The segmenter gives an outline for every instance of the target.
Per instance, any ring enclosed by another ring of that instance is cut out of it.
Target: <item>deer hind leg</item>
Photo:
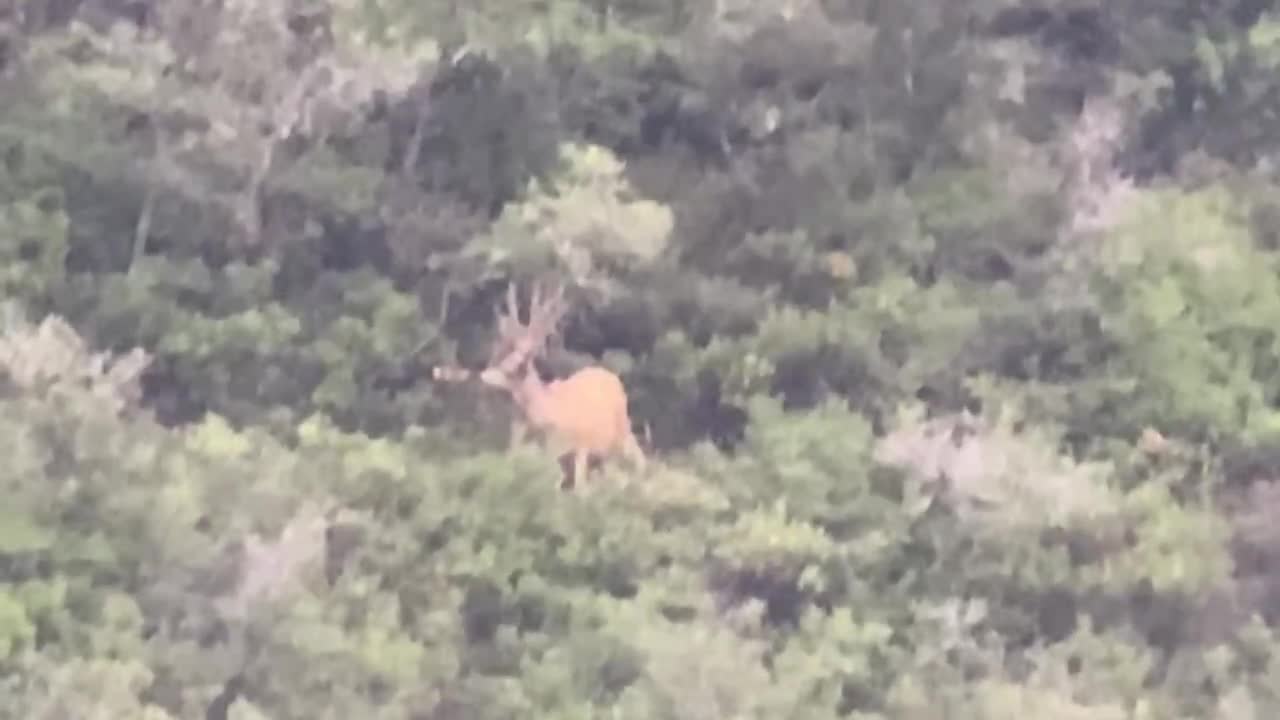
[[[561,490],[572,490],[581,482],[585,482],[590,469],[591,456],[587,449],[576,449],[559,456],[558,461],[563,474],[560,486]]]
[[[575,485],[579,482],[586,483],[587,479],[587,475],[590,469],[589,465],[590,455],[586,449],[578,449],[573,452],[574,457],[573,472]]]
[[[575,484],[574,463],[574,452],[569,452],[561,455],[556,459],[562,472],[562,476],[559,488],[565,491],[569,491],[573,489]]]
[[[642,472],[646,469],[647,463],[647,457],[633,434],[628,433],[625,437],[623,447],[623,453],[633,464],[638,471]]]
[[[618,435],[621,439],[621,454],[629,460],[638,471],[643,472],[646,466],[646,457],[632,430],[629,415],[624,409],[617,417],[617,429]]]

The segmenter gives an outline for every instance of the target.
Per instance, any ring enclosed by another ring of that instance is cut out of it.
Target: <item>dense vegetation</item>
[[[1280,714],[1280,336],[1280,8],[1267,0],[912,0],[25,0],[0,4],[0,600],[0,718],[809,719],[1251,720]],[[595,482],[560,491],[557,464],[536,442],[509,443],[510,399],[476,385],[432,383],[430,366],[482,363],[505,286],[551,276],[569,283],[575,308],[543,369],[549,377],[599,362],[623,377],[649,466],[605,465]]]

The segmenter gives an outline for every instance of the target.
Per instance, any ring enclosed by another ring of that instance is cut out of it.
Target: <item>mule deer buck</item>
[[[432,373],[434,380],[459,383],[477,376],[482,384],[508,392],[523,415],[523,422],[517,421],[513,440],[520,440],[530,428],[541,432],[554,449],[567,448],[559,457],[565,476],[561,486],[566,489],[585,479],[593,456],[603,461],[607,457],[625,456],[640,470],[647,461],[632,431],[624,385],[614,372],[599,366],[585,367],[566,378],[546,382],[539,375],[533,361],[545,351],[548,340],[554,335],[567,308],[562,287],[546,295],[538,284],[532,290],[527,323],[521,323],[515,284],[507,287],[505,312],[496,311],[498,335],[485,368],[480,372],[454,367],[434,367]],[[572,454],[572,466],[566,464]]]

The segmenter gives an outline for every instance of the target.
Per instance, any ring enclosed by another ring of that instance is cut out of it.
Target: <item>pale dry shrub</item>
[[[243,617],[258,603],[268,603],[283,599],[298,587],[307,571],[322,562],[326,548],[326,531],[330,526],[334,508],[329,502],[310,502],[299,508],[282,529],[276,539],[266,539],[254,532],[244,538],[240,580],[234,592],[220,601],[223,611],[234,617]]]
[[[1133,179],[1123,174],[1114,162],[1126,120],[1119,103],[1103,98],[1089,99],[1075,124],[1070,127],[1063,140],[1063,150],[1070,172],[1068,187],[1070,211],[1066,233],[1070,237],[1107,230],[1120,220],[1136,195],[1137,189]]]
[[[151,362],[151,357],[138,347],[123,355],[91,351],[79,334],[62,317],[48,316],[39,325],[33,326],[24,321],[10,320],[0,339],[0,369],[10,382],[22,391],[64,399],[71,394],[86,395],[102,403],[115,413],[122,413],[138,404],[141,398],[140,378]]]
[[[1021,428],[1008,415],[1000,414],[993,418],[979,417],[966,412],[929,419],[907,416],[898,427],[879,440],[874,452],[877,462],[906,470],[910,480],[938,493],[964,518],[993,530],[1030,529],[1068,526],[1118,511],[1120,495],[1108,485],[1111,467],[1098,463],[1078,463],[1058,453],[1052,438],[1031,428]]]

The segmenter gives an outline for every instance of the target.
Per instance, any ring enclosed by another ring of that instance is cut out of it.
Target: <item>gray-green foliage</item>
[[[533,180],[521,201],[510,203],[492,225],[488,234],[470,243],[465,254],[479,261],[485,277],[529,269],[558,271],[577,285],[615,291],[613,278],[600,265],[653,263],[665,250],[675,222],[670,208],[651,200],[637,198],[623,174],[623,164],[612,152],[603,147],[570,145],[561,149],[562,169],[553,188],[545,188]]]
[[[1122,351],[1115,368],[1136,396],[1128,411],[1136,414],[1140,422],[1162,422],[1200,431],[1261,439],[1279,430],[1273,404],[1277,352],[1275,324],[1280,318],[1280,286],[1275,278],[1275,253],[1257,246],[1247,226],[1246,208],[1222,188],[1210,188],[1191,194],[1142,196],[1129,222],[1116,229],[1102,250],[1108,329]]]
[[[0,8],[0,455],[0,718],[803,718],[1200,718],[1252,720],[1280,711],[1280,555],[1276,549],[1277,204],[1266,120],[1275,96],[1273,12],[1255,4],[1086,7],[1076,2],[901,3],[620,0],[494,2],[330,0],[134,3],[85,1]],[[501,442],[513,405],[477,384],[432,384],[430,365],[482,362],[505,282],[563,279],[577,303],[543,372],[559,375],[592,361],[620,372],[650,464],[643,473],[606,464],[593,481],[563,493],[557,461],[532,444]]]
[[[210,702],[224,678],[244,672],[244,711],[333,718],[377,706],[390,717],[447,705],[478,714],[575,712],[672,717],[830,717],[852,688],[882,698],[885,717],[909,716],[939,702],[997,719],[1015,702],[1057,703],[1063,717],[1139,699],[1142,683],[1122,680],[1147,650],[1140,639],[1123,634],[1100,636],[1095,681],[1061,675],[1053,646],[1031,652],[1032,684],[992,646],[1004,628],[1038,624],[1022,603],[1052,587],[1077,603],[1129,591],[1151,578],[1159,596],[1196,596],[1227,579],[1184,576],[1193,563],[1163,581],[1161,572],[1222,541],[1166,527],[1183,513],[1192,524],[1208,521],[1203,509],[1178,510],[1166,495],[1119,501],[1114,511],[1135,520],[1139,545],[1105,547],[1085,565],[1054,565],[1054,547],[1033,551],[1034,527],[1003,529],[972,518],[959,526],[878,475],[868,424],[840,408],[787,418],[774,401],[756,401],[746,441],[735,459],[701,450],[690,475],[662,469],[647,483],[564,496],[546,460],[531,452],[443,461],[405,444],[343,433],[321,418],[299,425],[296,450],[259,431],[237,432],[216,419],[183,429],[164,429],[145,417],[121,422],[103,405],[70,406],[31,394],[6,399],[6,438],[28,438],[10,450],[6,493],[47,529],[45,542],[3,550],[11,578],[4,608],[11,664],[23,703],[49,702],[40,687],[78,681],[80,669],[44,667],[30,653],[39,626],[43,657],[87,657],[103,671],[136,678],[96,703],[143,703],[141,687],[165,697],[174,715],[192,714]],[[1039,446],[1012,470],[1043,476],[1059,470],[1044,438],[1013,439],[998,424],[990,442]],[[1103,513],[1074,520],[1069,531],[1106,541],[1116,518]],[[200,636],[221,624],[229,639],[200,651]],[[990,677],[964,690],[963,671],[973,663]],[[159,634],[141,642],[142,622],[163,617]],[[331,688],[322,699],[303,690],[318,683]],[[1179,536],[1189,547],[1167,556]],[[376,702],[361,687],[377,684]],[[922,540],[937,554],[920,555]],[[741,678],[756,677],[744,694]]]

